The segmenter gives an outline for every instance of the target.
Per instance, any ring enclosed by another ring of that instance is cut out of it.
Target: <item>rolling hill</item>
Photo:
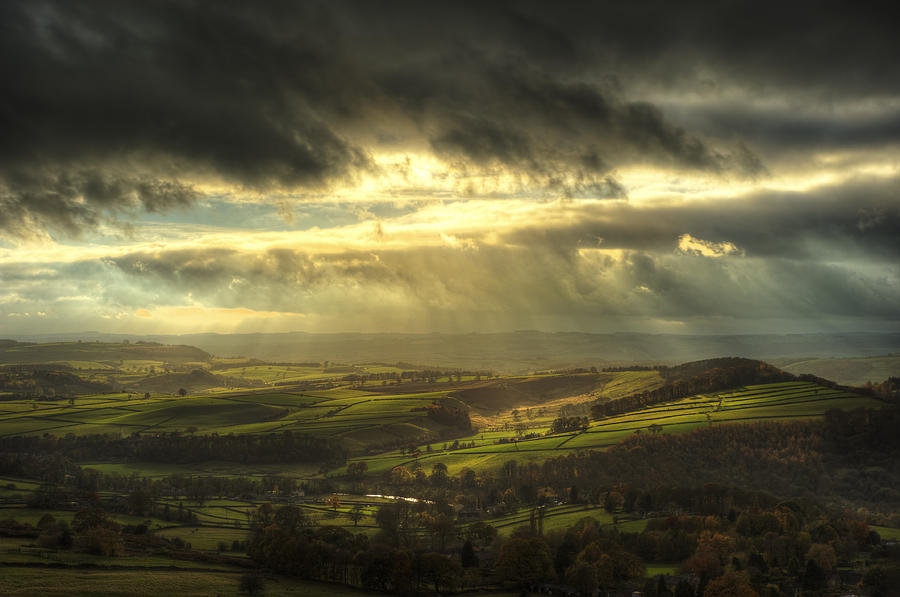
[[[878,383],[890,377],[900,377],[900,354],[891,355],[847,358],[827,358],[777,359],[772,361],[774,365],[795,374],[810,374],[835,381],[840,384],[854,386],[864,386],[867,382]]]
[[[193,346],[179,345],[166,345],[153,342],[137,342],[133,344],[127,342],[80,342],[28,343],[5,340],[0,343],[0,364],[17,364],[52,363],[67,364],[71,362],[100,364],[100,368],[111,365],[120,365],[128,361],[147,361],[161,364],[182,365],[188,363],[208,362],[211,357],[209,353]]]

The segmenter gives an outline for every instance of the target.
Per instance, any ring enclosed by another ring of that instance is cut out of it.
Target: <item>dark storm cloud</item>
[[[73,231],[120,209],[165,207],[191,200],[191,193],[179,191],[197,180],[221,181],[253,190],[302,187],[322,189],[372,167],[370,155],[378,138],[429,144],[440,157],[471,170],[501,164],[533,184],[564,193],[617,193],[610,170],[622,164],[645,163],[752,175],[764,171],[760,158],[738,143],[712,141],[673,124],[657,107],[635,95],[642,87],[699,86],[698,72],[710,69],[722,80],[847,93],[847,76],[861,92],[890,92],[897,83],[894,44],[884,22],[860,8],[845,16],[837,4],[791,5],[770,9],[755,2],[693,9],[672,3],[555,5],[544,3],[375,2],[269,3],[263,5],[234,2],[65,2],[25,0],[2,5],[0,128],[3,228],[11,234],[24,224]],[[95,193],[62,181],[89,177],[121,179],[123,193]],[[135,188],[148,184],[157,188],[156,195],[144,193],[134,201]]]
[[[294,90],[321,88],[309,78],[327,67],[321,37],[278,35],[279,13],[258,17],[238,5],[178,3],[115,3],[22,2],[3,4],[2,69],[5,90],[0,101],[0,175],[4,186],[0,200],[4,227],[11,233],[24,222],[70,231],[95,223],[105,210],[131,206],[130,194],[137,192],[140,205],[152,211],[191,200],[193,193],[178,178],[207,175],[256,188],[296,184],[320,184],[365,162],[364,156],[336,135]],[[302,13],[289,15],[315,30]]]
[[[8,226],[9,232],[27,235],[30,228],[12,229],[24,223],[34,224],[36,228],[52,228],[77,236],[83,227],[93,227],[105,220],[104,212],[121,213],[139,209],[154,212],[191,204],[198,196],[192,187],[173,180],[162,180],[144,176],[123,176],[95,169],[79,170],[56,170],[46,169],[40,172],[18,171],[10,173],[0,185],[0,228]]]
[[[840,0],[783,2],[736,1],[724,3],[692,2],[674,3],[661,1],[591,3],[574,10],[566,4],[555,4],[550,17],[537,2],[530,5],[533,11],[559,27],[580,47],[579,55],[592,54],[596,60],[606,56],[623,84],[651,81],[664,87],[706,89],[738,83],[762,94],[799,93],[804,97],[825,100],[846,97],[894,95],[900,88],[900,66],[894,58],[900,48],[890,2],[849,4]]]
[[[694,200],[686,205],[644,207],[625,203],[579,208],[573,224],[557,225],[542,223],[510,232],[501,237],[504,242],[526,246],[536,242],[566,250],[586,247],[658,252],[671,250],[680,235],[687,234],[709,241],[733,243],[749,257],[789,259],[803,261],[862,259],[878,263],[897,263],[900,259],[900,204],[897,200],[900,189],[900,179],[890,179],[878,182],[852,181],[843,185],[820,188],[807,192],[763,192],[733,200],[722,199]]]
[[[669,116],[692,130],[714,137],[733,135],[740,138],[758,148],[764,149],[767,156],[784,151],[818,152],[860,148],[879,149],[900,144],[900,108],[896,105],[880,107],[874,105],[869,111],[855,114],[833,109],[826,109],[805,113],[790,108],[758,108],[724,102],[695,105],[666,104],[666,111]]]
[[[661,163],[682,168],[712,170],[732,169],[747,172],[743,164],[729,163],[730,155],[717,152],[699,137],[671,124],[654,105],[644,102],[626,102],[595,85],[557,80],[544,71],[518,60],[486,67],[477,59],[467,55],[472,64],[457,65],[463,71],[451,79],[438,78],[430,94],[430,123],[440,129],[430,136],[431,146],[440,154],[448,157],[463,156],[473,164],[489,164],[495,161],[531,174],[552,176],[568,170],[587,177],[605,174],[613,165],[625,163]],[[755,174],[760,168],[754,168],[748,173]]]

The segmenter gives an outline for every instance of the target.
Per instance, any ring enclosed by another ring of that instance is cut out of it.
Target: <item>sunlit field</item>
[[[478,433],[459,440],[461,444],[475,442],[475,447],[448,449],[442,444],[417,447],[421,454],[413,458],[398,452],[357,459],[366,463],[371,474],[383,473],[396,466],[422,466],[429,470],[436,461],[444,463],[452,475],[468,468],[476,470],[497,469],[507,460],[530,461],[536,462],[572,450],[608,448],[635,433],[681,433],[704,426],[763,420],[784,420],[819,418],[829,409],[879,408],[884,404],[875,399],[806,382],[785,382],[751,386],[728,392],[700,395],[592,422],[586,430],[547,436],[549,426],[528,427],[527,433],[536,433],[538,438],[520,438],[523,434],[513,430]]]

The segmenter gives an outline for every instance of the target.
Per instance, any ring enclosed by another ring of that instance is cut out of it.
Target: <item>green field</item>
[[[196,524],[183,526],[173,522],[159,522],[157,533],[190,542],[195,549],[215,549],[220,540],[226,540],[218,535],[226,536],[229,544],[235,539],[244,539],[258,508],[269,500],[208,500],[201,504],[181,499],[160,499],[155,502],[158,509],[168,506],[172,514],[181,509],[196,516]],[[378,506],[391,501],[387,499],[342,495],[336,508],[326,504],[321,500],[313,501],[309,500],[296,502],[313,524],[343,527],[351,532],[372,534],[376,531],[375,516]],[[355,523],[349,513],[355,507],[359,507],[361,516]],[[202,544],[196,544],[194,539],[199,534]]]
[[[316,390],[287,384],[276,390],[213,391],[182,397],[160,394],[103,394],[52,401],[7,401],[0,403],[0,436],[112,433],[124,436],[136,433],[175,432],[205,434],[254,434],[290,432],[340,440],[355,460],[365,461],[370,476],[382,475],[398,465],[429,470],[437,461],[447,465],[451,475],[466,469],[497,470],[505,461],[536,462],[573,450],[605,449],[636,433],[683,433],[703,426],[740,422],[821,417],[830,408],[881,407],[877,399],[798,381],[753,385],[715,394],[703,394],[592,422],[587,429],[550,435],[551,423],[563,412],[586,415],[593,400],[611,400],[660,386],[664,382],[657,371],[626,371],[612,373],[560,375],[558,387],[553,385],[554,374],[520,376],[482,382],[463,382],[457,386],[421,384],[357,387],[350,384]],[[101,462],[89,464],[101,471],[154,476],[179,473],[316,475],[316,467],[231,466],[223,463],[202,463],[189,467],[137,463]],[[241,375],[268,382],[291,375],[302,377],[354,370],[396,374],[397,367],[374,365],[324,368],[252,363],[217,371],[225,376]],[[454,399],[468,402],[477,431],[460,438],[458,429],[443,426],[426,415],[426,408],[435,401]],[[135,354],[116,365],[140,367],[151,363],[147,356]],[[85,355],[104,350],[104,345],[88,345]],[[567,387],[577,387],[580,395],[565,394]],[[76,351],[82,346],[65,345],[61,350]],[[43,353],[55,354],[54,344],[46,346]],[[518,396],[526,403],[518,405],[512,402]],[[343,467],[329,474],[343,475]]]
[[[447,392],[426,392],[394,395],[368,392],[343,387],[306,393],[298,390],[228,392],[182,397],[155,394],[147,398],[134,394],[108,394],[79,397],[73,400],[39,401],[24,400],[3,402],[0,406],[0,436],[45,434],[50,433],[57,435],[107,433],[129,435],[137,432],[244,433],[294,432],[322,436],[345,438],[350,449],[364,449],[367,445],[407,439],[414,441],[433,435],[442,426],[428,419],[423,409],[433,401],[446,396]]]
[[[870,529],[875,531],[878,533],[882,540],[900,541],[900,528],[896,528],[870,525]]]
[[[548,532],[556,530],[563,530],[570,527],[583,518],[593,518],[600,525],[612,525],[613,517],[601,507],[584,504],[565,504],[567,505],[548,506],[544,507],[542,530]],[[517,528],[530,525],[532,508],[522,508],[515,512],[504,516],[487,520],[492,526],[498,529],[498,533],[502,536],[507,536]]]
[[[587,390],[575,395],[548,394],[546,400],[523,391],[523,405],[510,405],[506,384],[537,387],[553,375],[511,377],[498,381],[452,385],[402,384],[376,387],[327,382],[317,386],[288,384],[256,390],[220,390],[182,397],[160,394],[101,394],[54,401],[8,401],[0,403],[0,436],[18,435],[175,432],[205,434],[277,433],[287,431],[341,440],[353,456],[348,462],[366,462],[371,480],[400,465],[430,473],[434,465],[442,462],[453,476],[468,468],[478,472],[498,471],[509,460],[535,463],[576,450],[606,449],[637,433],[683,433],[700,427],[745,422],[818,418],[830,409],[879,408],[883,403],[873,398],[799,381],[751,385],[727,391],[697,395],[590,422],[578,431],[550,434],[551,425],[561,412],[583,416],[596,399],[612,400],[657,387],[663,382],[657,371],[626,371],[592,376],[569,375],[565,383],[589,381]],[[0,538],[0,595],[235,595],[246,553],[230,551],[234,542],[244,542],[260,505],[283,498],[275,492],[247,499],[232,497],[194,502],[183,496],[154,496],[154,518],[111,514],[122,525],[147,524],[156,536],[183,540],[195,550],[231,556],[212,563],[173,559],[163,553],[134,553],[122,558],[106,558],[76,551],[39,550],[32,539]],[[256,465],[215,462],[183,464],[112,461],[79,463],[100,472],[159,478],[171,475],[333,477],[335,491],[378,492],[345,479],[346,465],[323,473],[316,464]],[[544,494],[550,503],[538,512],[530,505],[487,521],[505,538],[537,516],[544,533],[558,532],[589,516],[602,526],[639,534],[649,521],[611,514],[598,505],[563,503],[569,496]],[[299,493],[291,498],[315,526],[332,525],[373,537],[378,531],[375,515],[379,506],[392,500],[384,497],[340,494],[338,506],[327,505],[322,494],[309,498]],[[491,408],[470,404],[478,430],[458,438],[458,429],[442,426],[425,412],[434,401],[462,402],[468,388],[483,393],[496,389]],[[216,371],[220,374],[271,383],[325,379],[326,369],[253,364]],[[17,478],[0,479],[0,517],[36,524],[45,511],[25,508],[25,498],[38,484]],[[368,593],[341,586],[295,581],[272,575],[267,583],[265,595],[363,595]],[[116,362],[117,372],[152,367],[151,360],[134,359]],[[670,563],[648,563],[647,577],[675,572]],[[900,540],[900,529],[872,527],[886,540]],[[69,360],[68,365],[86,370],[103,362],[87,360]],[[72,521],[74,511],[58,510],[51,513],[60,521]],[[390,367],[372,365],[369,372],[393,373]]]
[[[252,365],[254,366],[239,367],[217,370],[217,374],[235,378],[261,381],[266,383],[283,382],[292,382],[312,380],[335,379],[341,377],[341,374],[327,374],[323,368],[301,367],[270,365]]]
[[[338,380],[350,374],[368,374],[401,373],[405,370],[394,366],[382,365],[363,365],[332,367],[312,367],[292,365],[247,364],[239,366],[216,370],[217,374],[232,378],[261,381],[267,383],[295,382],[325,380]],[[378,381],[379,386],[382,381]]]
[[[229,548],[234,540],[243,541],[247,539],[248,533],[246,529],[236,529],[205,527],[169,527],[155,532],[156,535],[171,538],[177,537],[191,544],[192,549],[208,551],[217,550],[220,543],[225,543]]]
[[[111,367],[141,368],[142,364],[150,365],[200,363],[208,361],[211,355],[199,349],[189,346],[176,346],[147,343],[67,342],[33,344],[27,343],[16,343],[0,348],[0,362],[7,364],[32,363],[59,363],[68,364],[78,369],[92,369],[96,367],[82,367],[77,365],[95,363],[100,365],[99,369]]]
[[[467,467],[474,470],[497,469],[509,460],[538,462],[571,450],[588,449],[605,449],[636,433],[682,433],[702,426],[751,421],[805,419],[821,417],[828,409],[880,408],[884,404],[874,398],[833,389],[806,382],[782,382],[760,385],[753,385],[725,392],[699,395],[592,422],[586,431],[544,436],[548,428],[529,428],[527,432],[540,434],[538,438],[509,441],[517,436],[516,431],[500,431],[461,438],[463,444],[474,440],[477,446],[450,450],[434,444],[430,453],[425,446],[421,446],[422,453],[414,458],[396,451],[357,459],[366,462],[370,473],[379,474],[401,465],[411,468],[418,465],[428,470],[437,462],[445,463],[450,474],[457,474]]]

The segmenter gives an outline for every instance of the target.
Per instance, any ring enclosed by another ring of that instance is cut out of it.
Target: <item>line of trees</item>
[[[567,417],[563,416],[556,419],[551,423],[550,432],[551,434],[575,431],[588,428],[589,420],[587,416],[577,416]]]
[[[303,511],[288,505],[262,512],[255,522],[247,551],[258,565],[285,574],[358,586],[403,595],[419,594],[424,590],[446,593],[469,586],[490,585],[532,590],[560,582],[586,596],[601,590],[641,589],[649,597],[714,597],[795,594],[821,594],[832,581],[836,587],[862,585],[875,595],[889,595],[891,579],[900,574],[896,561],[900,548],[885,544],[856,512],[823,509],[812,500],[774,500],[728,508],[721,513],[671,515],[652,519],[640,533],[621,532],[613,525],[603,527],[589,514],[568,528],[543,533],[540,514],[532,512],[531,523],[516,528],[507,538],[498,537],[496,529],[483,521],[455,530],[440,505],[398,503],[382,506],[375,517],[380,531],[370,538],[335,527],[314,527]],[[670,580],[660,577],[645,581],[645,561],[675,562],[682,575]],[[838,570],[863,554],[870,560],[867,570],[843,579]],[[734,490],[723,485],[696,489],[699,500],[717,501]],[[611,513],[617,512],[621,500],[612,499]],[[674,488],[661,487],[662,492],[674,493]]]

